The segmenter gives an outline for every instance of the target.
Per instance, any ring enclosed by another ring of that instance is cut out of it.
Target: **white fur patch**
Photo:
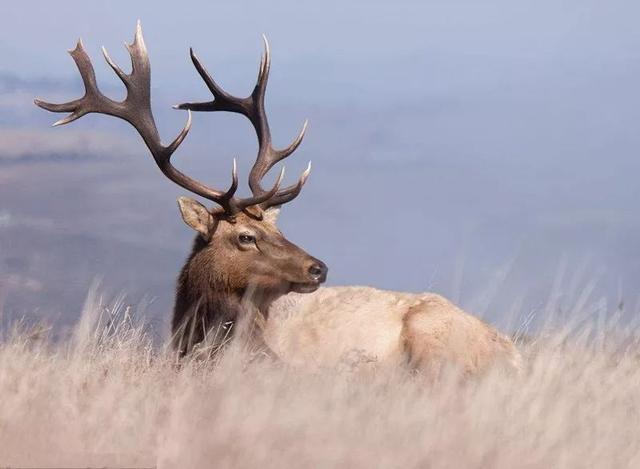
[[[263,212],[263,216],[264,220],[274,225],[276,225],[278,216],[279,216],[280,212],[280,207],[278,206],[276,207],[271,207],[266,210]]]

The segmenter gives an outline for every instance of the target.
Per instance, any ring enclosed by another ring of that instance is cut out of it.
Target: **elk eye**
[[[240,234],[238,239],[241,244],[252,244],[256,242],[255,236],[248,234]]]

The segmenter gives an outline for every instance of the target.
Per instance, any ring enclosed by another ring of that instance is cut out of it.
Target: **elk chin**
[[[316,291],[320,287],[320,283],[290,283],[290,292],[301,293],[312,293]]]

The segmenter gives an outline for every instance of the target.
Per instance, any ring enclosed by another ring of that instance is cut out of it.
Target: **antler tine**
[[[234,200],[234,196],[237,190],[238,186],[238,182],[237,163],[234,157],[232,168],[232,182],[229,188],[222,197],[222,201],[226,202],[222,206],[229,206],[232,202]]]
[[[264,51],[261,56],[261,60],[260,64],[258,77],[256,85],[256,90],[259,90],[262,99],[264,99],[264,95],[266,90],[270,69],[271,60],[270,55],[270,50],[269,43],[266,36],[263,33],[262,37],[264,46]]]
[[[190,48],[190,56],[194,66],[210,91],[214,97],[212,101],[196,103],[185,103],[172,106],[176,109],[198,111],[219,111],[234,112],[242,114],[248,117],[251,112],[251,98],[242,98],[236,97],[228,93],[219,86],[202,64],[192,48]]]
[[[158,166],[165,176],[185,189],[221,205],[227,213],[233,214],[239,210],[233,196],[237,188],[237,171],[234,164],[231,187],[225,192],[209,187],[189,177],[174,167],[169,159],[186,137],[191,127],[191,112],[188,113],[187,122],[176,138],[167,147],[162,144],[151,108],[150,63],[142,32],[141,23],[138,21],[133,42],[125,45],[131,58],[132,70],[130,74],[125,73],[111,58],[103,46],[102,50],[106,61],[125,85],[127,92],[126,98],[121,102],[114,101],[103,94],[97,86],[94,67],[80,39],[73,50],[69,51],[78,68],[85,87],[85,93],[83,97],[66,103],[58,104],[49,103],[38,99],[34,101],[36,105],[52,112],[71,112],[68,116],[56,122],[53,126],[66,124],[90,113],[106,114],[126,120],[135,128],[143,139]]]
[[[70,112],[68,116],[55,122],[53,126],[63,125],[72,122],[90,112],[88,108],[89,103],[98,102],[104,97],[98,89],[94,70],[90,60],[81,39],[79,39],[75,48],[68,51],[75,63],[80,73],[85,89],[85,95],[81,98],[66,103],[56,104],[50,103],[37,99],[34,100],[36,105],[52,112]],[[107,98],[102,102],[105,111],[111,111],[114,103]]]
[[[251,171],[249,183],[252,190],[260,191],[261,187],[260,182],[266,173],[277,163],[292,154],[301,144],[306,132],[308,122],[306,119],[302,128],[298,135],[289,146],[281,150],[275,150],[271,149],[274,155],[271,159],[264,158],[264,165],[257,161]],[[307,167],[296,183],[280,190],[274,197],[266,201],[262,205],[264,209],[273,206],[279,206],[292,200],[299,195],[311,171],[311,163],[309,162]]]
[[[285,174],[285,169],[286,168],[282,167],[278,176],[275,183],[270,190],[253,196],[245,199],[243,199],[239,202],[239,206],[243,209],[252,206],[258,205],[262,206],[270,200],[277,196],[279,192],[280,186]]]
[[[309,167],[302,175],[297,183],[282,189],[272,189],[268,191],[262,188],[261,181],[274,165],[291,155],[301,143],[304,137],[308,123],[306,120],[302,129],[290,145],[280,150],[273,148],[269,126],[264,103],[271,62],[269,42],[263,34],[264,50],[261,59],[256,84],[251,94],[245,98],[234,96],[223,90],[213,79],[191,48],[191,57],[195,67],[213,96],[213,101],[185,103],[173,106],[178,109],[209,112],[224,111],[240,113],[249,119],[256,131],[259,147],[257,157],[249,175],[249,185],[254,197],[240,201],[239,205],[246,207],[250,205],[260,205],[264,208],[285,203],[296,197],[300,192],[309,174]]]
[[[282,205],[296,198],[300,193],[309,176],[311,169],[311,162],[309,162],[307,167],[295,184],[283,189],[276,194],[274,196],[263,203],[263,207],[265,208]]]

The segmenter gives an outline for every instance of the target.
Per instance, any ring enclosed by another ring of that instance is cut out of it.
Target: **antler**
[[[54,123],[54,126],[67,124],[89,113],[97,113],[110,115],[126,120],[138,131],[151,153],[156,163],[165,176],[187,190],[221,205],[227,214],[232,215],[250,206],[260,204],[277,195],[284,172],[283,170],[272,189],[245,199],[234,198],[238,185],[237,166],[234,158],[232,174],[232,183],[227,191],[221,191],[207,186],[191,178],[174,167],[170,161],[172,155],[186,137],[191,125],[191,113],[189,112],[187,123],[172,143],[167,146],[162,145],[155,121],[152,113],[150,99],[150,64],[146,47],[143,39],[141,26],[138,20],[133,44],[125,44],[131,57],[132,69],[131,74],[126,74],[109,56],[105,48],[102,49],[105,59],[124,84],[128,94],[122,103],[115,101],[102,94],[97,85],[95,74],[91,61],[80,39],[74,49],[69,51],[78,68],[85,87],[85,95],[81,98],[62,104],[54,104],[35,99],[35,105],[52,112],[70,112],[68,116]]]
[[[232,95],[223,90],[214,80],[191,49],[190,53],[193,64],[214,97],[213,101],[194,103],[185,103],[173,106],[178,109],[198,111],[223,111],[239,113],[248,118],[256,131],[259,147],[257,157],[249,176],[249,185],[254,197],[264,197],[268,192],[262,188],[261,181],[270,169],[277,163],[292,154],[298,147],[302,141],[307,127],[307,121],[294,141],[286,148],[279,150],[273,148],[268,121],[265,110],[265,94],[270,68],[270,53],[268,41],[263,34],[265,49],[261,59],[257,81],[252,93],[248,97],[240,98]],[[299,194],[309,175],[311,167],[311,163],[302,174],[297,183],[278,191],[260,204],[264,208],[283,204],[292,200]]]

